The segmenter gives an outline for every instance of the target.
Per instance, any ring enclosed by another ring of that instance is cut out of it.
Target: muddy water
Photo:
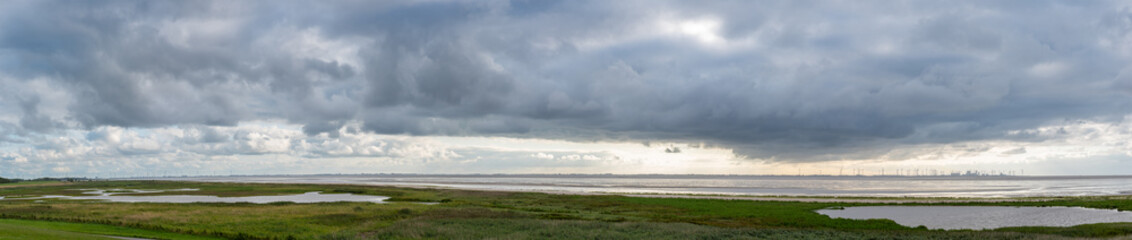
[[[996,176],[992,177],[904,176],[707,176],[685,175],[477,175],[394,175],[321,175],[299,176],[258,176],[157,178],[161,180],[219,182],[287,183],[348,184],[417,187],[432,187],[500,191],[560,192],[568,193],[679,194],[743,195],[762,196],[858,196],[881,197],[950,197],[973,198],[1120,195],[1132,194],[1132,176]]]
[[[68,199],[87,200],[105,200],[115,202],[144,202],[167,203],[191,203],[195,202],[218,203],[236,203],[240,202],[257,203],[287,202],[304,203],[335,202],[368,202],[381,203],[389,197],[346,194],[322,194],[318,192],[309,192],[304,194],[290,195],[268,196],[234,197],[200,196],[188,195],[148,196],[125,196],[121,195],[95,196],[64,197]]]
[[[118,192],[109,193],[105,190],[93,189],[82,189],[89,191],[83,194],[101,194],[97,196],[67,196],[53,195],[20,199],[41,199],[48,198],[82,200],[102,200],[114,202],[142,202],[165,203],[192,203],[196,202],[205,203],[241,203],[239,202],[254,203],[290,202],[299,203],[342,202],[367,202],[382,203],[390,197],[347,194],[323,194],[319,192],[308,192],[303,194],[289,195],[265,196],[235,197],[225,197],[190,195],[137,196],[126,195],[122,195]],[[152,193],[170,191],[193,191],[197,189],[177,189],[175,190],[124,190],[136,193]],[[116,191],[124,191],[121,189],[112,189]]]

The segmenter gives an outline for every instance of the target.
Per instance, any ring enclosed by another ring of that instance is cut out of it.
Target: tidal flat
[[[826,175],[810,176],[706,175],[614,175],[497,174],[445,175],[411,174],[369,174],[363,175],[244,176],[228,176],[155,178],[151,180],[219,182],[330,184],[339,184],[414,187],[432,187],[490,191],[544,192],[578,194],[610,193],[621,194],[684,194],[738,196],[850,197],[941,198],[1001,198],[1126,195],[1132,194],[1132,176],[830,176]]]
[[[1125,237],[1132,233],[1132,223],[1103,223],[1061,227],[1015,227],[984,230],[937,230],[905,226],[888,219],[856,220],[830,217],[816,212],[822,209],[868,206],[915,205],[938,206],[943,203],[809,202],[772,201],[758,200],[631,197],[615,195],[583,195],[355,185],[238,183],[158,181],[95,181],[47,185],[34,185],[0,188],[0,195],[9,198],[0,202],[0,218],[17,222],[4,222],[10,226],[37,224],[75,224],[82,226],[40,227],[44,231],[160,239],[481,239],[566,239],[589,238],[618,239],[1011,239],[1044,239]],[[271,203],[131,203],[81,199],[18,199],[50,195],[91,196],[89,189],[197,189],[192,191],[141,193],[128,193],[132,196],[178,195],[232,197],[297,195],[311,192],[389,197],[382,203],[367,202]],[[947,202],[948,206],[1064,206],[1131,211],[1132,201],[1127,196],[1052,197],[1041,201]],[[0,238],[14,233],[0,230]],[[418,202],[439,203],[429,205]]]
[[[134,193],[149,194],[183,191],[195,191],[195,189],[149,190],[125,189],[104,190],[98,189],[82,189],[84,195],[93,194],[97,196],[76,196],[50,195],[38,197],[29,197],[9,199],[11,200],[46,199],[85,200],[100,200],[112,202],[138,203],[142,202],[155,203],[254,203],[261,204],[285,202],[298,203],[350,202],[362,202],[383,203],[388,197],[380,196],[356,195],[349,193],[325,194],[318,192],[309,192],[301,194],[261,196],[227,197],[196,195],[162,195],[130,196]],[[0,201],[5,199],[1,196]]]

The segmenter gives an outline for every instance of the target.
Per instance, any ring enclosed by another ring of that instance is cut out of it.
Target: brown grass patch
[[[9,188],[30,187],[34,187],[55,186],[60,186],[73,184],[74,183],[62,182],[47,182],[47,183],[25,184],[0,185],[0,189]]]

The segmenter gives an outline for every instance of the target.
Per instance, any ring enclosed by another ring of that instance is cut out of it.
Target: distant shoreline
[[[608,192],[584,192],[562,191],[478,189],[472,189],[441,187],[428,187],[416,185],[389,185],[381,184],[377,185],[356,183],[306,183],[282,182],[280,183],[263,183],[267,184],[308,184],[333,186],[338,185],[363,186],[374,186],[397,187],[419,189],[448,189],[493,192],[525,192],[564,195],[593,196],[597,195],[654,198],[705,199],[792,202],[830,203],[911,204],[967,203],[998,203],[1021,202],[1038,202],[1062,200],[1068,198],[1091,197],[1105,197],[1109,198],[1126,196],[1132,199],[1132,195],[1067,196],[1023,197],[920,197],[913,196],[893,197],[858,196],[805,196],[769,195],[765,196],[755,195],[722,195],[700,194],[677,194],[643,193],[639,194]],[[246,183],[262,183],[260,182],[242,182]],[[170,181],[184,181],[182,180],[165,180]]]
[[[578,195],[610,195],[729,199],[810,201],[815,202],[831,199],[867,199],[874,203],[878,199],[928,203],[966,201],[996,202],[1006,199],[1022,199],[1029,201],[1062,197],[1103,196],[1121,196],[1132,195],[1132,176],[1102,179],[1098,178],[1013,178],[991,177],[963,178],[919,178],[843,177],[839,178],[766,176],[720,177],[682,175],[678,178],[644,177],[584,177],[576,175],[564,178],[553,175],[511,175],[504,177],[489,175],[461,175],[455,178],[448,175],[319,175],[285,176],[273,175],[269,176],[241,177],[234,176],[128,179],[135,180],[310,184],[335,184],[471,190],[482,191],[525,192]],[[987,178],[996,180],[980,181]]]
[[[436,174],[414,173],[373,173],[351,174],[332,174],[323,173],[319,174],[267,174],[245,175],[191,175],[147,176],[115,178],[105,178],[109,179],[134,179],[175,178],[224,177],[357,177],[442,177],[457,178],[480,177],[517,178],[639,178],[645,179],[656,178],[664,179],[709,178],[731,179],[756,178],[818,178],[833,179],[846,178],[859,179],[866,178],[870,179],[891,178],[954,179],[975,179],[982,180],[1005,179],[1095,179],[1132,178],[1132,175],[980,175],[976,176],[970,175],[748,175],[726,174],[509,174],[503,173],[481,174]]]

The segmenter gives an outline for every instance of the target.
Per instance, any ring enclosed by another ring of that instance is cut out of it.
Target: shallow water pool
[[[901,225],[912,227],[924,226],[930,229],[992,229],[1006,227],[1033,226],[1047,226],[1064,227],[1084,224],[1118,222],[1132,222],[1132,212],[1123,212],[1112,210],[1075,207],[1011,207],[989,206],[867,206],[863,207],[847,207],[843,209],[823,209],[816,212],[835,218],[860,219],[890,219]]]
[[[310,203],[331,202],[365,202],[382,203],[389,198],[384,196],[356,195],[347,193],[341,194],[323,194],[319,192],[309,192],[302,194],[266,196],[232,197],[204,196],[200,195],[170,195],[148,196],[134,196],[119,193],[123,191],[138,193],[150,193],[170,191],[193,191],[197,189],[153,190],[132,190],[114,189],[110,192],[97,189],[81,189],[89,191],[83,194],[101,194],[97,196],[71,196],[51,195],[39,197],[17,198],[22,200],[33,199],[45,199],[49,198],[79,200],[103,200],[113,202],[141,202],[164,203],[254,203],[260,204],[278,202]]]

